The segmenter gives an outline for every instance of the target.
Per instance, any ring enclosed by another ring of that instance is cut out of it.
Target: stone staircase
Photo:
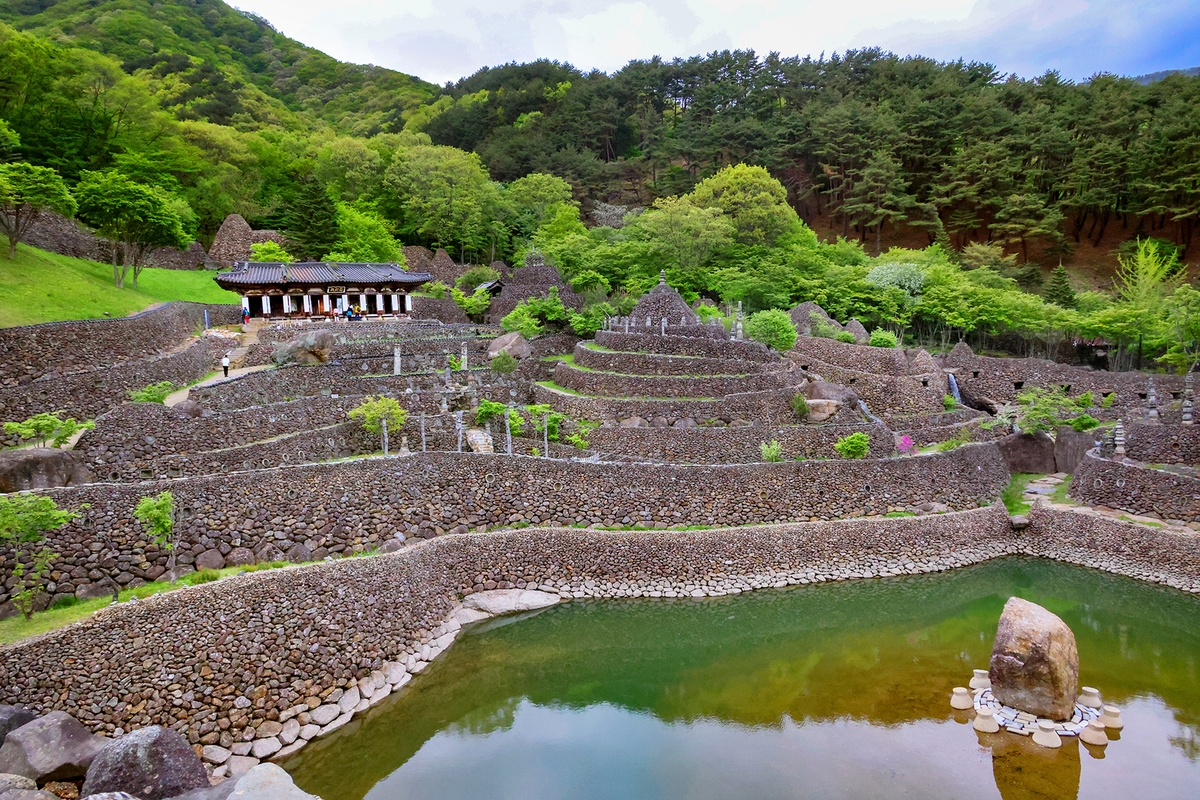
[[[494,443],[491,435],[487,430],[479,428],[468,428],[465,432],[465,438],[472,451],[476,453],[494,453]]]

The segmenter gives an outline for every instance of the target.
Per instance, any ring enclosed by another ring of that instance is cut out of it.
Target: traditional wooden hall
[[[401,316],[412,310],[410,293],[434,278],[430,273],[407,271],[395,263],[346,263],[322,262],[292,263],[236,262],[231,271],[219,273],[213,278],[221,287],[240,295],[243,309],[252,317],[271,318],[331,317],[344,315],[347,309],[357,309],[362,316]]]

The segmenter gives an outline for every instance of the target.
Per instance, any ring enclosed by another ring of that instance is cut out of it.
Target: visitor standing
[[[224,373],[224,377],[228,378],[229,374],[230,359],[227,353],[221,360],[221,365]]]
[[[242,315],[243,317],[243,324],[248,325],[250,317],[249,310],[244,308],[243,309]]]

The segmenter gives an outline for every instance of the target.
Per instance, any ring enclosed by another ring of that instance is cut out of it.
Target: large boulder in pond
[[[230,797],[240,800],[320,800],[318,796],[307,793],[296,787],[289,774],[275,764],[265,763],[253,767],[239,778]]]
[[[1033,434],[1017,433],[1002,437],[997,443],[1008,468],[1011,473],[1028,473],[1049,474],[1057,471],[1055,457],[1055,441],[1045,432],[1038,432]]]
[[[530,357],[532,353],[530,346],[525,338],[518,332],[510,332],[495,338],[488,346],[488,358],[493,359],[501,353],[506,353],[515,358],[522,359]]]
[[[37,715],[23,707],[11,705],[0,705],[0,746],[9,733],[36,719]]]
[[[108,792],[127,792],[145,800],[164,800],[209,785],[207,774],[200,758],[182,735],[173,730],[159,726],[148,726],[111,741],[95,758],[88,769],[82,792],[83,796]]]
[[[993,695],[1003,704],[1034,715],[1055,720],[1066,720],[1073,714],[1078,687],[1078,656],[1074,634],[1060,618],[1041,606],[1013,596],[1007,602],[1002,613],[989,665],[989,674]]]
[[[296,364],[323,364],[329,360],[333,347],[336,343],[336,336],[328,330],[321,330],[302,335],[277,345],[273,352],[273,360],[277,365]]]
[[[80,456],[72,451],[53,448],[25,448],[0,451],[0,494],[29,490],[81,485],[92,481],[92,475]]]
[[[61,781],[83,777],[94,759],[109,740],[94,735],[72,716],[60,711],[53,711],[10,732],[0,748],[0,773],[12,773],[30,778],[40,784],[50,781]]]

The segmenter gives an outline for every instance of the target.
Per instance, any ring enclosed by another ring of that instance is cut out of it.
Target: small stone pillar
[[[393,366],[393,374],[398,375],[402,374],[402,361],[401,348],[397,345],[394,349],[393,357],[394,361]]]
[[[1184,398],[1182,406],[1182,425],[1193,425],[1194,379],[1193,374],[1190,370],[1185,376],[1184,385]]]
[[[627,334],[629,333],[630,319],[629,317],[624,317],[624,333]]]
[[[511,422],[509,413],[512,408],[511,402],[506,409],[504,414],[506,441],[506,453],[510,456],[513,454],[512,443]]]
[[[448,399],[447,394],[442,394],[441,397],[440,408],[440,412],[444,414],[449,412]]]
[[[421,412],[420,419],[421,449],[423,453],[427,451],[426,434],[426,416],[425,412]]]
[[[734,327],[735,337],[738,341],[743,339],[743,320],[742,301],[738,300],[738,304]]]
[[[1114,430],[1114,456],[1118,459],[1122,459],[1126,456],[1125,441],[1125,431],[1122,423],[1118,421]]]
[[[445,380],[447,388],[451,387],[452,383],[452,371],[450,366],[445,367]]]
[[[1150,377],[1147,384],[1146,417],[1150,423],[1157,423],[1159,420],[1158,402],[1154,380]]]
[[[667,320],[665,316],[661,320],[661,328],[660,335],[665,336],[667,329]]]
[[[386,456],[389,454],[389,444],[387,423],[387,419],[383,418],[381,421],[381,431],[383,455]]]
[[[548,436],[548,419],[549,413],[544,414],[543,421],[544,447],[543,455],[545,458],[549,458]]]
[[[457,438],[457,452],[462,454],[463,432],[463,411],[457,411],[454,415],[455,426]]]
[[[461,370],[468,370],[468,347],[466,342],[463,342],[461,346]]]
[[[402,457],[411,455],[408,444],[407,435],[402,435],[402,440],[400,449],[397,454]]]

